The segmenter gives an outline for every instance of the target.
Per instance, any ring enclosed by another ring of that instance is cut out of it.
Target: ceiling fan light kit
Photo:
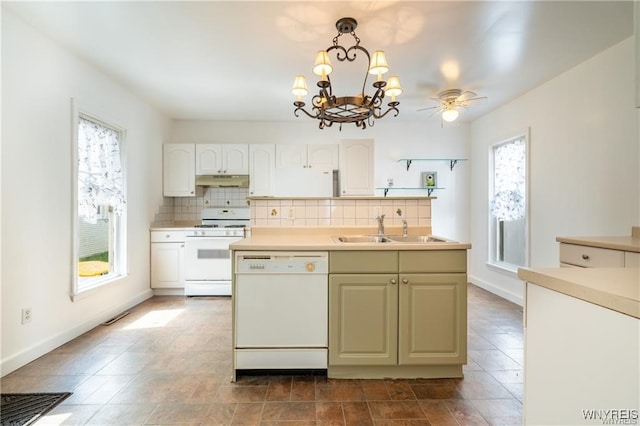
[[[377,50],[371,55],[364,47],[360,46],[360,40],[355,33],[357,22],[354,18],[344,17],[335,22],[338,33],[333,39],[333,43],[329,48],[317,52],[312,72],[320,78],[317,82],[318,92],[311,100],[312,108],[311,113],[305,109],[306,103],[301,99],[309,93],[304,75],[295,76],[292,93],[296,96],[294,114],[297,118],[299,110],[311,118],[319,120],[319,128],[331,127],[334,123],[338,123],[341,131],[343,123],[352,123],[363,129],[374,124],[374,119],[380,119],[392,111],[396,117],[399,113],[397,97],[403,92],[397,76],[390,76],[386,82],[381,77],[390,70],[383,50]],[[353,62],[359,52],[366,56],[369,67],[365,73],[362,89],[358,94],[350,96],[335,96],[329,75],[333,70],[330,60],[329,52],[335,51],[338,62]],[[345,34],[349,34],[355,39],[355,44],[346,48],[338,43],[338,38]],[[372,83],[374,91],[372,95],[366,95],[365,90],[369,74],[377,75],[377,80]],[[386,110],[382,111],[385,95],[390,97]]]
[[[476,93],[469,91],[463,91],[459,89],[449,89],[440,92],[434,100],[441,104],[437,106],[420,109],[417,111],[421,111],[435,109],[435,114],[433,115],[441,114],[442,120],[449,122],[455,121],[458,117],[461,109],[467,108],[471,102],[478,100],[486,99],[486,97],[478,97]]]

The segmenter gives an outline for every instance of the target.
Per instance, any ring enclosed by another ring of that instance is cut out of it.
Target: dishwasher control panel
[[[307,274],[311,273],[316,274],[328,274],[328,252],[236,252],[235,257],[235,273],[266,273],[283,274],[292,273]]]

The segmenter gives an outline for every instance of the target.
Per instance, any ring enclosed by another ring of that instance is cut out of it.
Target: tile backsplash
[[[324,199],[310,198],[277,198],[251,199],[251,226],[295,227],[314,226],[377,226],[375,216],[379,213],[385,215],[385,224],[400,226],[405,218],[410,226],[431,226],[431,199],[411,197],[407,198],[328,198]],[[202,208],[207,207],[247,207],[248,188],[210,188],[196,187],[196,197],[164,197],[164,201],[155,217],[155,224],[170,224],[176,221],[200,221]]]
[[[371,198],[356,199],[352,198],[344,199],[335,198],[323,199],[292,199],[279,198],[275,199],[252,199],[251,226],[258,226],[372,226],[377,225],[376,214],[380,213],[385,215],[385,224],[402,226],[402,221],[405,217],[409,225],[417,226],[431,226],[431,200],[427,198],[421,199],[393,199]]]
[[[158,212],[155,216],[154,222],[158,224],[170,224],[175,221],[201,221],[201,212],[204,207],[247,207],[248,188],[218,188],[196,187],[196,197],[164,197],[164,201]]]

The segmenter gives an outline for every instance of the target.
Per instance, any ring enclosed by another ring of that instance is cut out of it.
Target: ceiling
[[[429,111],[416,111],[436,104],[431,98],[444,89],[456,88],[473,91],[489,99],[477,102],[461,114],[459,121],[472,120],[519,96],[553,77],[632,35],[633,31],[633,1],[298,1],[236,1],[186,2],[159,1],[67,2],[1,2],[3,6],[72,52],[105,72],[172,118],[190,120],[311,121],[306,117],[294,118],[291,88],[295,74],[306,74],[311,93],[316,93],[311,71],[316,51],[328,48],[337,32],[334,22],[345,16],[357,18],[358,26],[355,32],[369,51],[385,50],[391,70],[389,75],[398,75],[405,92],[399,97],[399,121],[440,120]],[[339,69],[333,56],[334,72],[331,77],[338,95],[354,95],[360,91],[367,64],[359,61]],[[353,39],[344,34],[339,40],[348,47]],[[352,74],[357,69],[358,81]]]

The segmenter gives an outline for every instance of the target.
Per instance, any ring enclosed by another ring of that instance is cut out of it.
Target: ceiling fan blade
[[[466,99],[466,101],[472,101],[488,99],[488,97],[487,96],[483,96],[481,97],[477,97]]]
[[[415,110],[419,112],[422,111],[434,109],[440,108],[440,106],[434,106],[430,107],[427,107]]]

